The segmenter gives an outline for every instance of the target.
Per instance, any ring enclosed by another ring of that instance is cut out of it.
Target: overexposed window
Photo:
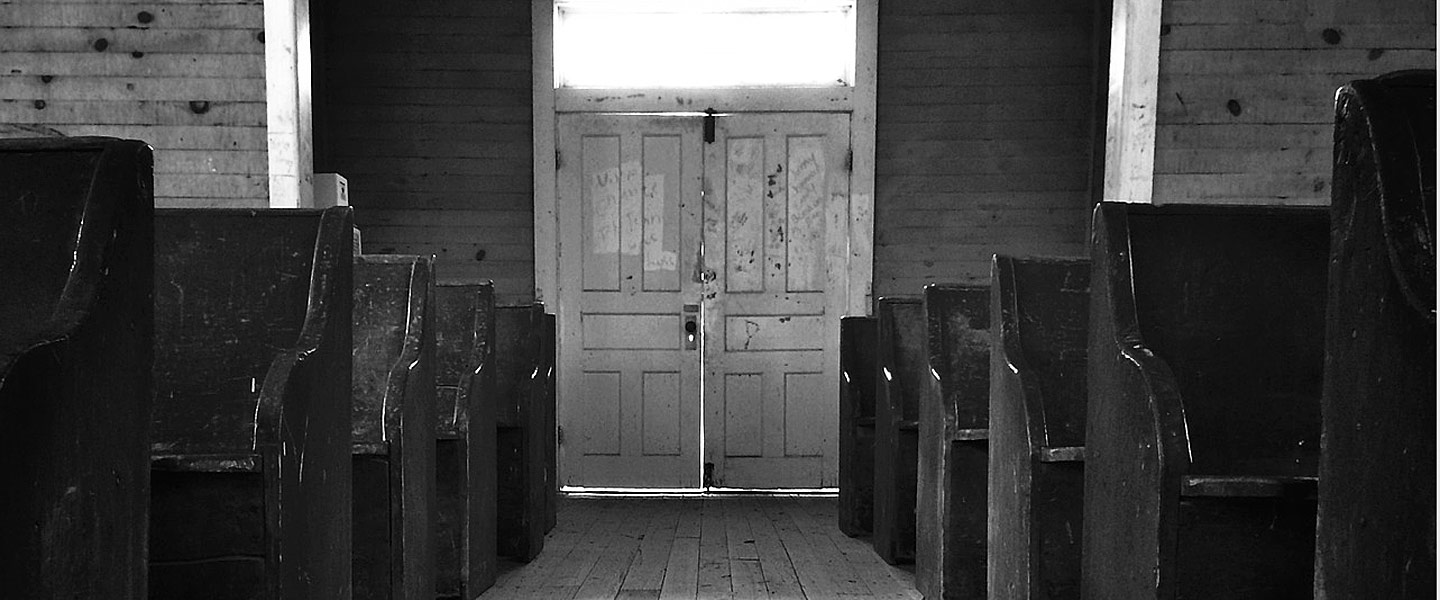
[[[744,0],[562,0],[556,2],[554,45],[557,87],[580,88],[840,87],[853,85],[855,54],[855,0],[786,0],[767,2]]]

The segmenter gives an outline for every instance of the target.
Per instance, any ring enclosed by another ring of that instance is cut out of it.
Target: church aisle
[[[899,600],[920,599],[910,572],[884,564],[869,546],[868,538],[850,539],[836,528],[836,498],[798,497],[724,496],[700,498],[566,498],[561,501],[556,529],[548,536],[543,553],[529,564],[502,563],[498,582],[480,598],[484,600],[519,599],[649,600],[692,599],[750,600],[755,599],[809,600],[859,598]]]

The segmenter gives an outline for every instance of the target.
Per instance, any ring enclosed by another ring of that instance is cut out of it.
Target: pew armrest
[[[1181,494],[1186,497],[1239,497],[1256,498],[1301,497],[1315,498],[1319,478],[1313,477],[1216,476],[1188,476],[1183,478]]]
[[[1085,458],[1085,447],[1081,446],[1069,446],[1067,447],[1045,447],[1040,449],[1037,454],[1039,461],[1045,463],[1074,462],[1084,462]]]

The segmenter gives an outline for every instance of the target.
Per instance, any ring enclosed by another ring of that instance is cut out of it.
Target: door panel
[[[564,115],[559,118],[558,144],[563,158],[558,176],[561,287],[559,295],[563,401],[560,410],[565,439],[561,447],[561,480],[566,486],[699,487],[699,435],[700,350],[687,348],[683,326],[686,303],[697,304],[701,292],[688,270],[682,274],[681,257],[698,255],[701,166],[699,119],[610,115]]]
[[[844,309],[848,223],[848,173],[844,165],[850,117],[843,114],[745,114],[719,118],[714,142],[705,146],[704,255],[719,258],[705,295],[705,460],[713,466],[713,485],[721,487],[766,488],[834,486],[836,477],[839,318]]]

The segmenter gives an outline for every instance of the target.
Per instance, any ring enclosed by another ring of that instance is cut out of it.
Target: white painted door
[[[845,306],[848,215],[848,114],[764,114],[721,115],[707,144],[700,116],[562,115],[558,121],[558,184],[561,411],[561,474],[564,485],[599,487],[702,487],[784,488],[834,486],[837,473],[838,323]],[[696,324],[693,339],[685,326]]]
[[[560,279],[561,441],[561,483],[571,486],[693,488],[700,486],[699,437],[700,352],[697,344],[687,344],[683,322],[698,315],[700,287],[689,270],[699,249],[699,222],[701,190],[701,127],[698,119],[612,115],[561,115],[557,140],[560,153],[558,188]],[[686,303],[698,312],[686,313]]]
[[[831,487],[837,482],[838,382],[839,319],[845,309],[848,246],[849,172],[846,166],[849,134],[849,114],[757,114],[719,119],[714,142],[706,145],[704,228],[707,267],[715,274],[705,290],[705,458],[709,485],[734,488]]]

